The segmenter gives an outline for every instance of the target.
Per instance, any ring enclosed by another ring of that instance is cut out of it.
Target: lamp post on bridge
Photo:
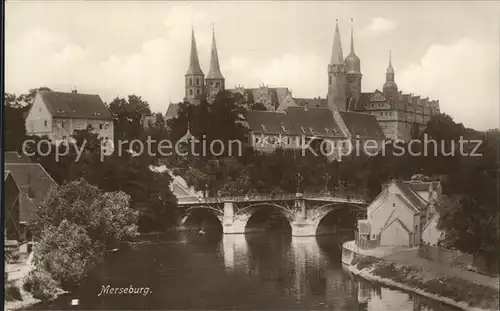
[[[303,178],[300,173],[297,173],[296,177],[297,179],[297,185],[296,194],[297,196],[301,196],[302,194],[301,187],[301,183],[303,179]]]
[[[331,179],[331,176],[327,173],[325,173],[323,177],[323,178],[325,182],[325,186],[324,191],[326,192],[328,189],[328,185]]]

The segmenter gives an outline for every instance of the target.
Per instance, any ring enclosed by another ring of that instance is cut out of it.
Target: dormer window
[[[330,129],[326,128],[325,127],[325,132],[328,134],[330,134]]]
[[[309,131],[312,133],[314,133],[314,131],[312,127],[309,127]]]
[[[47,127],[48,126],[48,122],[46,119],[44,122],[44,126]]]
[[[281,127],[283,131],[287,131],[283,123],[281,123]]]
[[[267,131],[267,129],[265,125],[263,124],[261,124],[262,129],[265,131]]]
[[[304,133],[306,132],[304,127],[301,126],[301,130],[303,134]]]

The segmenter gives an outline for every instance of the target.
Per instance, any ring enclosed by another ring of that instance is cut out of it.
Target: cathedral
[[[335,30],[331,58],[327,68],[328,91],[325,97],[305,98],[292,97],[292,90],[285,87],[269,87],[261,84],[258,88],[249,88],[239,85],[231,89],[226,89],[225,80],[220,68],[215,37],[213,32],[210,67],[206,76],[201,68],[198,57],[194,29],[191,36],[191,49],[188,69],[185,75],[185,90],[184,101],[197,105],[203,100],[211,103],[219,91],[224,90],[243,95],[248,103],[259,103],[265,106],[268,111],[258,111],[248,110],[246,116],[248,126],[253,133],[262,134],[270,134],[269,128],[278,128],[270,132],[290,135],[304,134],[331,137],[337,128],[339,135],[349,139],[358,136],[363,136],[367,139],[380,139],[380,131],[385,139],[408,141],[423,131],[431,116],[439,114],[439,101],[432,101],[427,98],[404,93],[398,89],[395,78],[395,73],[389,51],[389,62],[386,74],[386,80],[381,90],[370,92],[362,92],[361,59],[355,54],[353,29],[351,29],[350,53],[344,59],[338,21]],[[165,119],[177,117],[178,104],[170,103]],[[329,110],[330,118],[323,117],[325,110]],[[315,120],[310,118],[313,115],[319,118]],[[278,125],[265,124],[270,122]]]

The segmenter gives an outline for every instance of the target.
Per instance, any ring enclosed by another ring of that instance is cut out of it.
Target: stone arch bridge
[[[242,196],[228,197],[216,197],[200,198],[196,200],[180,202],[178,204],[181,211],[180,216],[180,225],[183,226],[190,215],[197,210],[204,210],[212,212],[222,224],[222,229],[224,234],[239,234],[247,232],[247,224],[249,220],[258,208],[272,208],[280,211],[283,216],[288,220],[292,231],[292,236],[314,236],[331,232],[320,232],[319,227],[320,223],[330,212],[339,211],[352,215],[357,219],[366,218],[366,210],[367,202],[364,198],[353,196],[345,196],[306,194],[296,193],[298,194],[270,195]]]

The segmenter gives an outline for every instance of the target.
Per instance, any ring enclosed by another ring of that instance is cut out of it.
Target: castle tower
[[[338,19],[337,21],[335,31],[334,38],[331,61],[328,67],[328,105],[331,110],[336,108],[342,111],[346,111],[346,93],[345,89],[346,81],[346,70],[342,50],[340,35],[338,25]]]
[[[204,82],[204,74],[200,67],[195,37],[193,28],[192,33],[191,50],[189,67],[186,73],[185,78],[185,95],[184,100],[190,102],[194,104],[199,104],[200,100],[203,96]]]
[[[393,65],[392,67],[391,51],[389,51],[389,65],[386,72],[386,81],[383,87],[383,92],[390,102],[393,99],[397,97],[398,90],[398,86],[395,82],[395,75]]]
[[[362,75],[360,69],[360,61],[359,57],[355,54],[354,49],[353,30],[353,26],[351,26],[351,39],[350,54],[345,58],[345,64],[347,72],[346,77],[347,81],[346,86],[346,96],[351,105],[346,109],[352,109],[359,99],[361,95],[361,83]]]
[[[219,63],[218,54],[215,37],[215,30],[213,29],[212,49],[211,52],[210,68],[205,80],[206,80],[207,99],[211,104],[215,99],[217,93],[225,89],[225,80],[221,72]]]

